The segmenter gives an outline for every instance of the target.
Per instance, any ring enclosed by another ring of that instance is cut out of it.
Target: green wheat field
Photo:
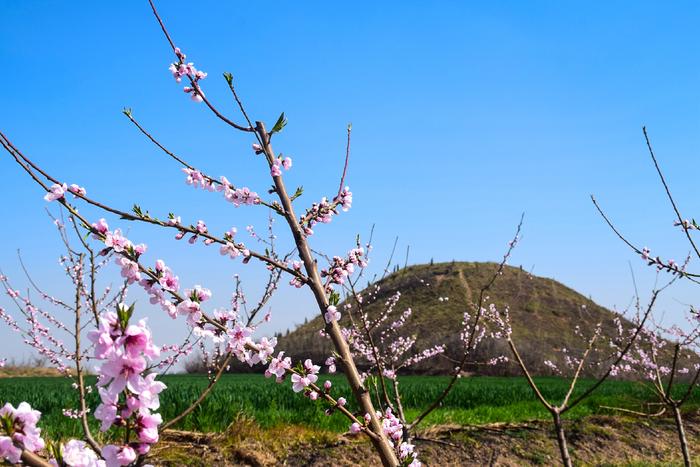
[[[313,403],[301,395],[292,395],[288,382],[279,384],[258,374],[232,375],[224,376],[201,406],[178,424],[177,428],[205,432],[225,431],[229,422],[243,415],[265,428],[281,425],[297,424],[334,432],[344,432],[347,428],[345,417],[325,415],[323,404]],[[503,422],[520,422],[532,420],[549,420],[549,415],[534,398],[532,392],[523,378],[505,377],[472,377],[460,379],[441,407],[425,419],[424,425],[444,424],[475,425]],[[77,392],[71,388],[71,380],[59,377],[0,378],[0,399],[16,404],[25,400],[42,413],[41,427],[48,436],[62,438],[81,435],[79,421],[63,416],[63,409],[77,407]],[[655,401],[650,387],[636,382],[607,381],[589,398],[565,416],[571,419],[599,413],[613,413],[606,406],[642,410]],[[207,384],[207,377],[199,375],[170,375],[162,378],[169,388],[161,394],[161,414],[166,421],[187,407]],[[402,402],[409,420],[419,414],[420,408],[425,407],[442,391],[449,378],[436,376],[406,376],[399,379],[403,396]],[[567,381],[556,377],[536,378],[545,397],[556,400],[563,397],[568,387]],[[333,375],[320,380],[330,379],[333,384],[332,395],[347,397],[349,409],[354,410],[351,394],[342,375]],[[696,391],[685,408],[691,410],[700,406],[700,393]],[[581,392],[593,382],[584,380],[580,382],[574,395]],[[89,405],[94,409],[98,403],[96,391],[88,398]],[[680,383],[675,389],[680,394],[686,388]]]

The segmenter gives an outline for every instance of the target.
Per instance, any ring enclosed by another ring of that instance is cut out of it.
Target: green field
[[[349,424],[341,415],[326,416],[324,412],[325,404],[311,401],[291,391],[289,383],[278,384],[259,375],[225,375],[199,409],[180,423],[179,428],[206,432],[226,430],[226,426],[242,414],[254,419],[261,427],[266,428],[282,424],[300,424],[324,430],[344,432]],[[464,425],[500,422],[518,422],[536,419],[548,419],[548,414],[534,398],[524,379],[499,377],[475,377],[461,379],[441,407],[425,420],[425,425],[455,423]],[[41,426],[50,437],[64,437],[80,435],[79,423],[62,415],[63,408],[76,408],[76,392],[70,386],[70,380],[58,377],[0,378],[0,400],[16,404],[24,400],[43,413]],[[639,409],[645,402],[654,401],[653,395],[648,387],[638,383],[610,380],[600,387],[593,396],[567,414],[567,418],[578,418],[595,413],[611,413],[600,405]],[[189,375],[175,375],[162,378],[169,388],[161,395],[161,413],[166,421],[187,406],[207,383],[205,376]],[[410,418],[418,414],[442,389],[448,377],[407,376],[400,379],[403,396],[403,404]],[[567,388],[567,382],[560,378],[537,378],[545,397],[562,398]],[[332,376],[333,395],[345,395],[353,409],[352,398],[342,376]],[[696,391],[687,407],[700,407],[700,391]],[[98,403],[94,392],[88,400],[93,409]],[[592,382],[582,381],[578,393]],[[682,391],[684,385],[678,385],[675,390]]]

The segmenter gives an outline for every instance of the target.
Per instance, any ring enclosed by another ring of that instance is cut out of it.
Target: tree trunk
[[[678,435],[680,443],[684,461],[684,465],[687,467],[691,467],[691,460],[688,448],[688,445],[682,418],[679,407],[674,404],[672,406]]]
[[[554,410],[552,413],[557,439],[558,445],[560,452],[562,463],[565,467],[572,467],[572,462],[569,453],[565,434],[562,421],[561,416],[558,410]]]
[[[383,433],[382,426],[377,417],[369,392],[363,384],[348,345],[337,322],[333,321],[326,324],[326,330],[332,341],[346,377],[360,408],[361,415],[369,414],[371,418],[368,427],[372,434],[370,438],[385,467],[394,467],[399,465],[399,461],[388,437]],[[301,227],[294,212],[291,200],[281,177],[273,177],[275,189],[283,209],[285,218],[289,226],[309,280],[308,285],[313,293],[322,316],[330,305],[316,263]],[[270,136],[262,122],[256,122],[256,131],[260,138],[268,162],[271,166],[276,155],[270,143]]]

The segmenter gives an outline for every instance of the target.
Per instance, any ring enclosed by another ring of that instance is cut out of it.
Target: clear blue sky
[[[353,122],[352,158],[348,181],[356,197],[352,211],[317,229],[315,246],[333,255],[350,249],[356,233],[365,233],[376,222],[376,258],[384,258],[397,234],[402,249],[411,244],[410,262],[499,259],[522,211],[526,212],[524,238],[511,263],[559,280],[606,306],[626,306],[632,292],[628,263],[631,259],[644,291],[655,276],[615,238],[596,213],[588,197],[593,192],[630,238],[668,257],[680,259],[688,249],[671,226],[673,218],[646,152],[640,127],[647,125],[672,187],[688,216],[699,214],[695,185],[700,162],[700,35],[698,2],[301,2],[160,2],[160,10],[177,44],[210,76],[203,82],[207,95],[231,116],[236,112],[220,73],[231,71],[251,115],[271,123],[284,110],[290,123],[276,141],[276,149],[295,158],[287,184],[306,188],[300,206],[334,192],[342,162],[346,123]],[[0,125],[13,142],[59,178],[84,185],[90,194],[126,208],[135,202],[162,216],[172,209],[190,222],[202,217],[215,229],[252,224],[264,229],[263,210],[235,209],[212,194],[196,192],[184,185],[182,174],[130,125],[120,112],[125,106],[167,145],[205,170],[262,192],[268,187],[267,173],[250,153],[250,136],[232,132],[204,108],[188,99],[166,70],[173,57],[145,1],[121,2],[4,1],[0,7],[0,58],[5,68]],[[20,248],[39,280],[60,295],[63,283],[55,259],[62,252],[43,211],[42,194],[6,155],[0,154],[4,222],[0,234],[0,267],[22,285],[15,249]],[[212,288],[221,306],[228,300],[232,274],[241,273],[253,291],[262,278],[261,267],[220,260],[216,251],[170,241],[171,234],[136,225],[123,225],[134,239],[151,244],[150,259],[165,258],[187,284],[201,283]],[[285,288],[273,305],[274,329],[284,329],[314,314],[308,292]],[[661,310],[673,317],[697,296],[692,288],[672,289]],[[143,306],[155,326],[175,336],[182,328]],[[8,356],[24,355],[4,328],[2,352]]]

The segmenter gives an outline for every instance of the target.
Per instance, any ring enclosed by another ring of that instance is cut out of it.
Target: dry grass
[[[271,430],[263,430],[247,417],[241,417],[225,433],[209,435],[190,432],[175,431],[164,434],[163,440],[154,451],[153,461],[156,466],[188,465],[249,466],[295,465],[322,466],[378,465],[378,460],[370,445],[364,438],[333,434],[306,427],[289,426]],[[494,424],[470,427],[451,425],[430,428],[419,435],[424,439],[416,442],[421,460],[427,465],[499,466],[554,465],[558,463],[558,453],[549,422],[532,422],[513,424]],[[636,418],[595,416],[569,423],[567,427],[575,464],[585,466],[624,466],[681,465],[673,422],[669,419],[640,420]],[[700,446],[700,418],[696,415],[688,421],[688,433],[691,446]]]
[[[28,377],[49,376],[64,376],[59,371],[54,368],[40,366],[18,365],[6,365],[0,369],[0,378]]]

